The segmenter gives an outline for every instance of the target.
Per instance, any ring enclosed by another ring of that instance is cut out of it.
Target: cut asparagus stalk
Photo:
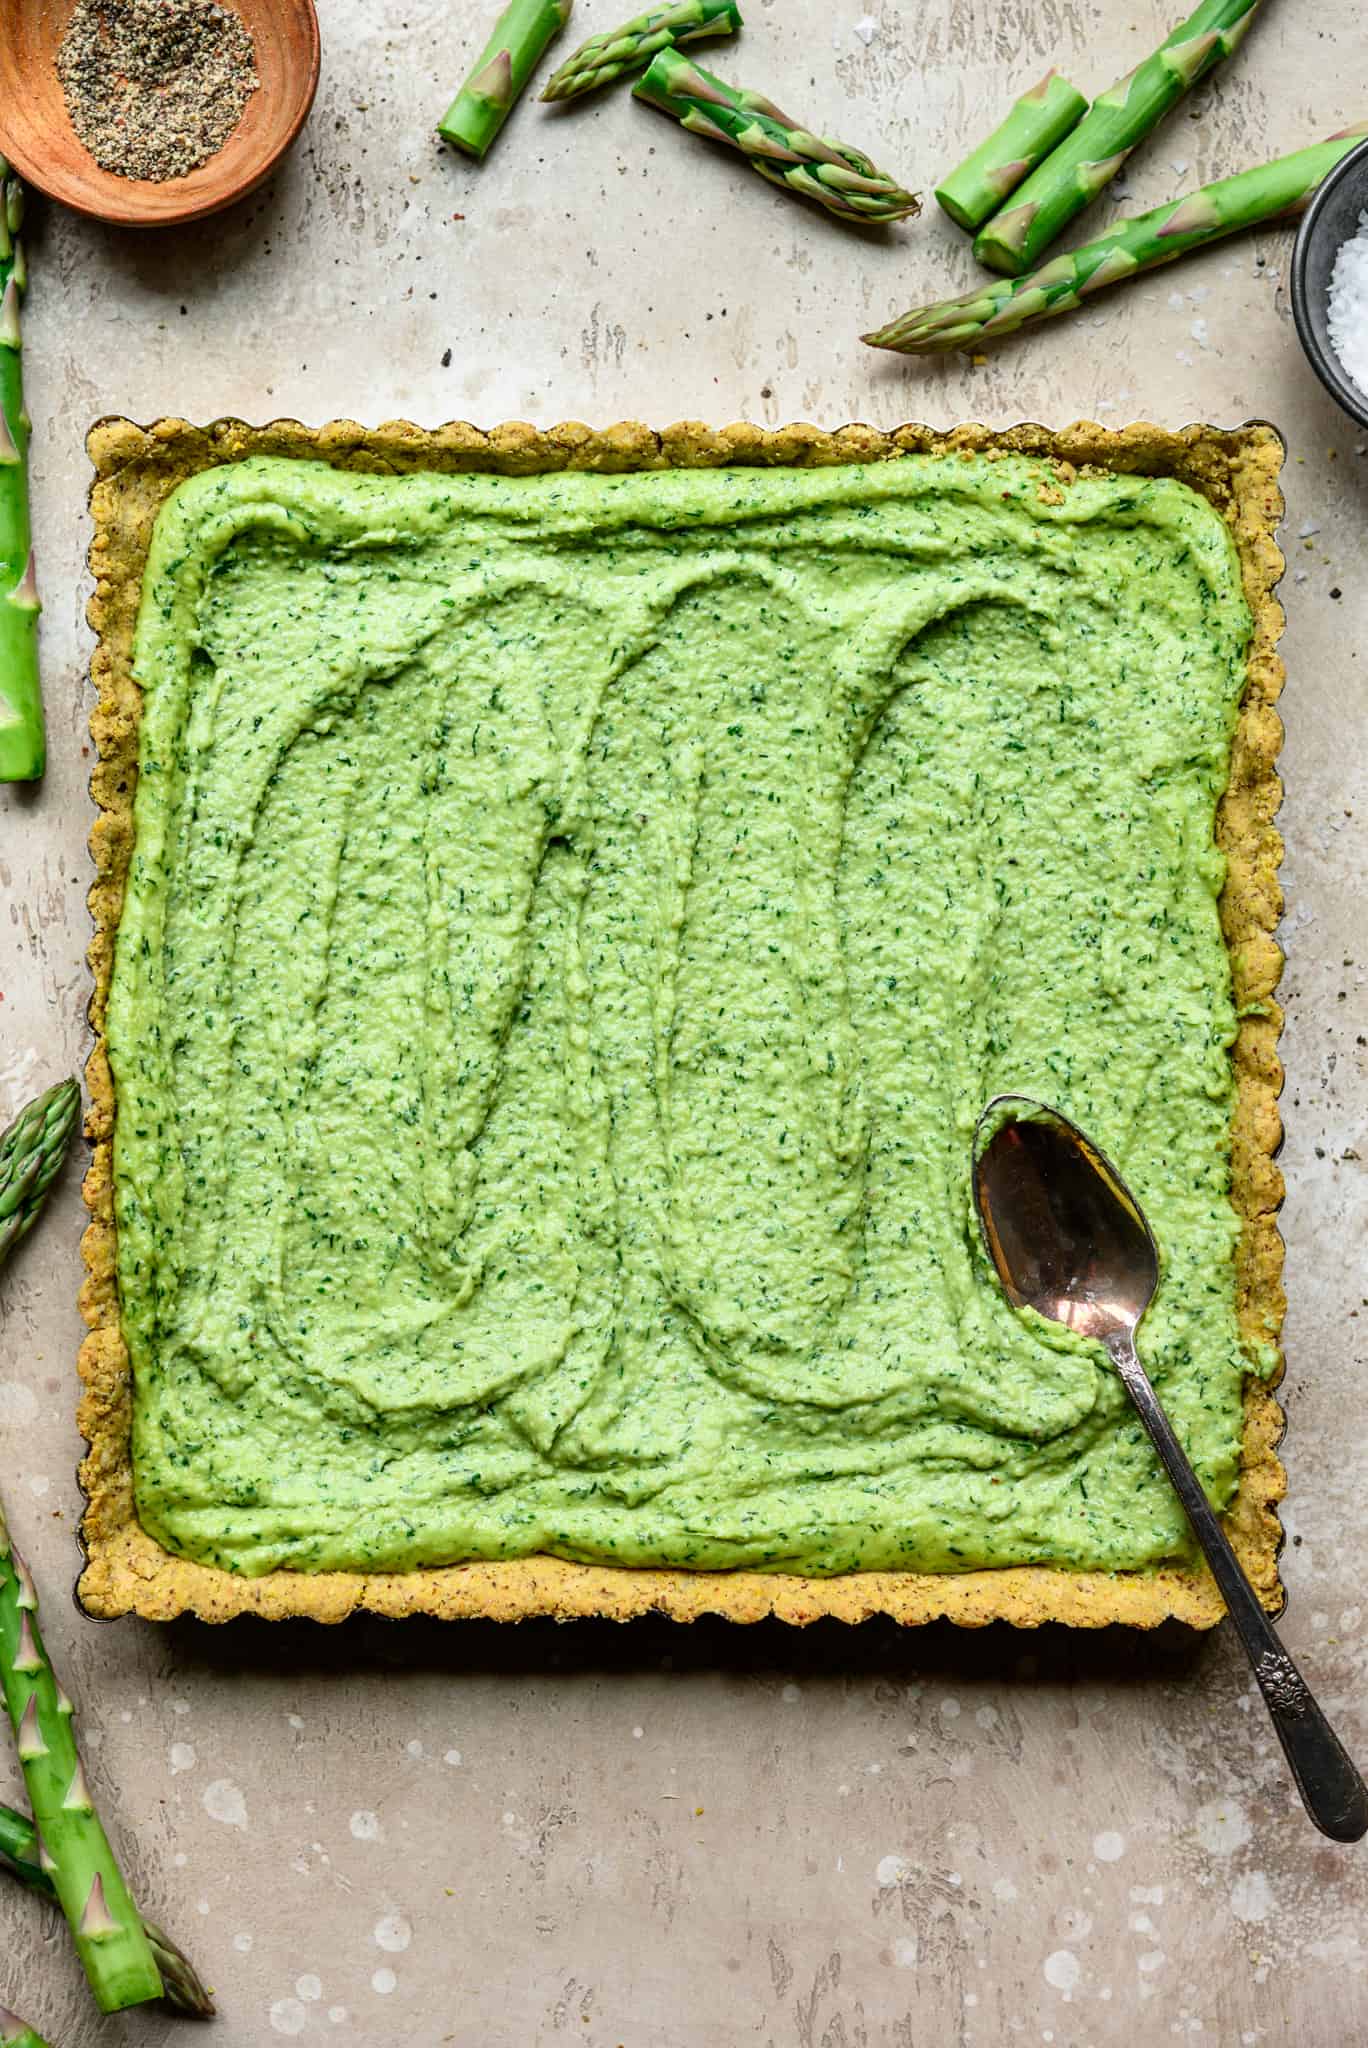
[[[935,191],[937,202],[950,219],[967,231],[973,233],[1001,207],[1003,202],[1075,127],[1088,108],[1087,98],[1059,73],[1051,69],[1039,83],[1020,97],[997,129],[956,168]]]
[[[26,281],[26,262],[18,234],[22,223],[23,189],[0,157],[0,782],[39,779],[45,770],[45,741],[37,647],[38,600],[32,551],[27,464],[31,426],[24,406],[20,304]]]
[[[75,1079],[67,1079],[27,1105],[0,1138],[0,1263],[36,1220],[64,1155],[79,1111],[80,1095]]]
[[[0,2048],[47,2048],[47,2044],[37,2032],[6,2007],[0,2004]]]
[[[510,0],[475,66],[439,125],[438,133],[452,145],[477,158],[483,159],[549,43],[558,35],[571,15],[573,0]]]
[[[1126,222],[1088,245],[1058,256],[1026,278],[994,280],[962,296],[914,310],[862,338],[873,346],[914,354],[979,349],[1026,325],[1073,309],[1094,292],[1244,228],[1300,214],[1328,172],[1368,134],[1368,121],[1327,141],[1201,189]]]
[[[590,38],[556,71],[540,97],[549,102],[567,100],[603,87],[633,70],[643,69],[659,51],[708,37],[731,35],[743,25],[736,0],[676,0],[671,4],[640,14],[615,31]]]
[[[186,2017],[211,2018],[216,2010],[212,1997],[188,1958],[161,1928],[144,1917],[143,1924],[164,1985],[167,2006]],[[36,1894],[55,1900],[57,1894],[51,1878],[41,1867],[37,1833],[29,1817],[0,1804],[0,1865]]]
[[[163,1997],[164,1988],[148,1939],[96,1812],[73,1736],[73,1706],[60,1687],[46,1654],[37,1617],[37,1597],[30,1574],[12,1545],[4,1515],[0,1509],[0,1679],[40,1840],[40,1863],[51,1879],[100,2010],[111,2012]]]
[[[1135,148],[1199,79],[1239,46],[1260,0],[1202,0],[1190,17],[1175,28],[1158,50],[1100,96],[1073,130],[1016,191],[1011,205],[991,219],[975,240],[974,254],[988,268],[1014,277],[1031,270],[1070,221],[1097,197]]]
[[[840,219],[866,224],[896,220],[918,213],[921,201],[882,173],[857,149],[821,137],[797,124],[760,93],[733,88],[671,50],[661,50],[634,88],[634,96],[674,116],[687,130],[738,149],[761,176],[781,188],[817,202]]]

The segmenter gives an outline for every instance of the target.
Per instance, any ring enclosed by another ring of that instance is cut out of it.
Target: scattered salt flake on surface
[[[1169,293],[1167,304],[1170,310],[1180,312],[1185,310],[1185,302],[1183,294],[1175,289]]]
[[[406,1746],[406,1753],[411,1759],[418,1760],[422,1758],[424,1754],[423,1746],[420,1740],[414,1739],[408,1742]]]
[[[44,1498],[50,1490],[51,1484],[50,1478],[41,1475],[32,1475],[28,1482],[30,1490],[36,1498]]]
[[[788,1682],[781,1688],[781,1700],[786,1704],[795,1704],[801,1699],[801,1689],[796,1683]]]
[[[1189,168],[1189,160],[1181,158],[1170,160],[1171,167],[1177,175],[1184,175]]]
[[[192,1710],[190,1701],[178,1698],[170,1703],[173,1714],[179,1717],[188,1716]]]
[[[287,1722],[291,1729],[298,1731],[302,1730],[305,1725],[303,1717],[296,1713],[290,1713],[287,1717]]]
[[[1299,585],[1304,583],[1309,580],[1309,573],[1303,569],[1298,569],[1294,571],[1294,583]]]
[[[233,1937],[233,1946],[236,1951],[244,1955],[250,1953],[253,1947],[253,1937],[250,1933],[240,1932]]]
[[[893,1943],[893,1961],[898,1968],[916,1968],[919,1958],[919,1947],[917,1939],[912,1936],[899,1936]]]
[[[1193,367],[1195,359],[1188,351],[1180,350],[1175,352],[1175,360],[1184,367]]]
[[[1312,537],[1321,531],[1320,524],[1308,518],[1298,527],[1298,537],[1304,539]]]
[[[208,1917],[210,1913],[210,1902],[206,1899],[201,1899],[197,1901],[196,1910],[201,1917]]]
[[[1068,1995],[1077,1987],[1081,1976],[1081,1966],[1076,1955],[1064,1948],[1051,1952],[1044,1960],[1043,1971],[1046,1981],[1054,1988]]]
[[[193,1769],[197,1760],[196,1750],[188,1743],[178,1742],[171,1745],[169,1752],[170,1767],[173,1775]]]
[[[1133,1903],[1140,1904],[1162,1905],[1164,1901],[1164,1889],[1163,1885],[1147,1886],[1131,1886],[1129,1897]]]
[[[1232,1911],[1239,1920],[1246,1923],[1261,1923],[1271,1918],[1274,1908],[1274,1899],[1265,1873],[1261,1869],[1241,1875],[1231,1887],[1230,1901]]]
[[[459,1749],[451,1748],[444,1753],[444,1760],[449,1766],[458,1767],[462,1761],[462,1753]]]
[[[1105,1830],[1094,1836],[1092,1845],[1094,1857],[1100,1862],[1117,1862],[1125,1852],[1125,1838],[1116,1830]]]
[[[350,1822],[350,1831],[353,1837],[360,1841],[374,1841],[382,1838],[382,1828],[379,1818],[374,1812],[362,1810],[353,1813]]]
[[[1368,210],[1360,214],[1357,233],[1342,244],[1336,256],[1328,291],[1328,324],[1330,343],[1343,369],[1362,394],[1368,397]]]
[[[288,2036],[297,2036],[303,2032],[307,2024],[307,2010],[297,1998],[287,1998],[275,2001],[269,2009],[270,2024],[277,2033]]]
[[[639,1724],[633,1726],[631,1732],[633,1740],[641,1740],[644,1736],[644,1728]]]
[[[38,1410],[37,1398],[28,1387],[18,1382],[0,1381],[0,1425],[26,1425],[36,1417]]]
[[[877,1884],[882,1888],[890,1888],[898,1885],[908,1876],[911,1866],[905,1857],[894,1854],[889,1854],[880,1859],[876,1867],[875,1874]]]
[[[337,2025],[345,2023],[348,2017],[348,2009],[344,2006],[336,2005],[329,2008],[328,2013],[328,2019],[332,2024]]]
[[[313,1974],[304,1974],[297,1980],[295,1990],[300,1999],[307,2003],[318,2002],[322,1996],[322,1983],[318,1976]]]
[[[957,1718],[962,1713],[961,1704],[958,1699],[952,1696],[948,1696],[940,1703],[940,1711],[943,1717],[949,1719]]]
[[[1156,1950],[1145,1953],[1138,1958],[1138,1967],[1141,1972],[1147,1975],[1155,1974],[1164,1965],[1166,1958],[1164,1952]]]
[[[248,1823],[247,1807],[243,1793],[232,1781],[220,1778],[206,1787],[202,1796],[202,1803],[209,1816],[222,1824],[246,1830]]]
[[[1236,1800],[1219,1798],[1205,1802],[1196,1812],[1196,1833],[1202,1845],[1212,1855],[1229,1856],[1251,1839],[1251,1826],[1244,1811]]]
[[[1017,1888],[1011,1879],[1004,1876],[994,1880],[992,1886],[993,1896],[1002,1902],[1007,1903],[1015,1901],[1019,1896]]]
[[[1189,331],[1193,340],[1204,350],[1209,349],[1208,324],[1204,318],[1197,318],[1191,324]]]
[[[855,22],[853,26],[853,32],[867,47],[871,44],[877,31],[877,24],[871,16],[865,15]]]
[[[412,1938],[412,1930],[409,1922],[401,1914],[388,1914],[375,1925],[373,1937],[377,1946],[389,1953],[402,1953],[409,1948]]]
[[[397,1988],[398,1979],[394,1971],[387,1967],[376,1970],[371,1979],[372,1990],[381,1995],[388,1995]]]

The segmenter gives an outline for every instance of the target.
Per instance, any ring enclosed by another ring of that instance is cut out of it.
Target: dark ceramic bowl
[[[1326,388],[1351,417],[1368,428],[1368,396],[1351,380],[1331,346],[1328,328],[1328,289],[1338,249],[1358,233],[1360,215],[1368,210],[1368,144],[1367,140],[1342,159],[1321,184],[1301,222],[1292,253],[1290,277],[1293,317],[1305,353]]]

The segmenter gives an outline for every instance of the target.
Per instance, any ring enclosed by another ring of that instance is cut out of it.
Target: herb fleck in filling
[[[1040,1094],[1092,1131],[1143,1199],[1166,1258],[1141,1350],[1214,1500],[1237,1480],[1244,1357],[1236,1331],[1229,1169],[1234,1012],[1216,905],[1224,868],[1212,840],[1250,632],[1231,543],[1212,508],[1172,480],[1086,476],[1066,487],[1028,458],[919,457],[834,469],[511,478],[342,476],[319,464],[261,459],[204,472],[161,512],[145,582],[135,666],[145,694],[134,852],[110,998],[120,1295],[135,1377],[134,1467],[140,1519],[172,1550],[238,1571],[396,1568],[542,1552],[635,1565],[955,1569],[1022,1562],[1138,1569],[1187,1552],[1183,1518],[1117,1385],[1088,1348],[1010,1312],[977,1246],[967,1180],[973,1120],[999,1089]]]

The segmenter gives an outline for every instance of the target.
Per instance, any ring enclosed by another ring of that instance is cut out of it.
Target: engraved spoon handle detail
[[[1201,1545],[1247,1655],[1308,1815],[1327,1836],[1342,1842],[1358,1841],[1368,1830],[1368,1789],[1313,1697],[1291,1657],[1287,1653],[1233,1551],[1137,1355],[1131,1334],[1119,1331],[1106,1337],[1106,1348],[1139,1413]]]

